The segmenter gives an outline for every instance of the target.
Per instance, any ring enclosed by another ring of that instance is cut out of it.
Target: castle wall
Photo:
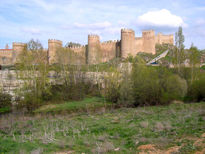
[[[130,29],[121,29],[121,41],[109,41],[100,43],[100,37],[97,35],[88,35],[88,44],[85,46],[65,48],[62,48],[62,41],[56,40],[48,40],[48,50],[44,50],[46,56],[44,59],[50,63],[48,64],[53,64],[58,62],[59,58],[63,59],[63,63],[70,64],[95,64],[108,61],[118,57],[126,58],[130,55],[135,56],[139,52],[144,52],[148,53],[155,54],[155,47],[156,43],[161,44],[165,43],[174,45],[174,35],[164,35],[160,33],[155,36],[155,32],[152,30],[142,31],[142,37],[135,37],[135,32]],[[0,64],[14,64],[17,62],[18,56],[24,49],[27,45],[23,43],[13,43],[13,49],[4,49],[0,50]],[[61,56],[57,54],[58,49]],[[62,55],[61,52],[66,52]]]
[[[24,43],[19,43],[15,42],[12,44],[13,48],[13,56],[12,54],[13,58],[13,63],[17,63],[18,61],[18,57],[22,51],[26,48],[26,44]]]
[[[104,42],[100,44],[100,48],[102,52],[102,62],[106,62],[110,60],[115,58],[116,57],[117,45],[117,41],[107,41],[109,42]]]
[[[143,44],[143,52],[154,54],[155,54],[155,32],[152,30],[147,30],[149,31],[144,31],[142,32]]]
[[[13,50],[11,49],[0,49],[0,57],[3,57],[12,58],[13,52]]]
[[[86,64],[86,46],[83,46],[79,47],[74,47],[68,48],[74,52],[74,56],[73,59],[74,57],[74,62],[72,62],[73,64],[80,65]]]
[[[134,49],[135,39],[135,34],[133,30],[127,29],[122,29],[121,32],[121,57],[124,58],[128,57],[130,55],[128,54],[134,55],[135,53]]]
[[[137,37],[136,39],[135,37],[134,50],[135,51],[133,55],[133,56],[137,56],[135,55],[139,52],[143,52],[143,41],[142,37]]]
[[[48,40],[48,58],[49,64],[53,64],[57,62],[57,58],[56,55],[57,49],[58,51],[61,47],[62,49],[62,41],[56,40]]]
[[[12,65],[13,63],[13,50],[11,49],[0,49],[0,65]]]
[[[156,40],[155,40],[157,44],[164,44],[162,43],[169,44],[174,44],[174,37],[171,33],[171,35],[163,35],[162,33],[158,33],[157,37],[156,35]]]
[[[98,35],[88,35],[88,64],[96,64],[101,62],[102,60],[102,53],[100,47],[100,39]]]

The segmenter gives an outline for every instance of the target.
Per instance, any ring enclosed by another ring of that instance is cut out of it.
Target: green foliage
[[[132,79],[133,81],[133,88],[134,92],[133,92],[135,99],[135,105],[141,105],[139,106],[150,105],[168,104],[173,100],[177,100],[183,98],[183,97],[186,93],[187,89],[187,85],[185,80],[181,79],[178,75],[174,75],[169,71],[166,68],[158,67],[157,68],[153,67],[142,66],[134,64],[133,67]]]
[[[57,113],[68,112],[66,113],[76,112],[92,110],[97,110],[99,108],[109,106],[112,104],[110,103],[105,103],[103,98],[95,97],[91,97],[93,98],[86,98],[80,101],[70,101],[65,103],[59,104],[46,105],[41,107],[33,112],[38,113],[49,113],[47,112]]]
[[[7,113],[11,111],[11,108],[9,107],[2,107],[4,108],[0,108],[0,114],[3,113]]]
[[[129,62],[134,62],[137,63],[135,62],[140,63],[145,63],[149,61],[155,57],[154,55],[150,53],[140,52],[139,53],[138,52],[136,56],[132,58],[133,60]]]
[[[189,87],[189,88],[187,96],[187,100],[192,101],[197,101],[197,102],[205,100],[205,75],[201,75],[198,79],[194,80]]]
[[[12,99],[11,95],[1,92],[0,93],[0,108],[10,107],[11,105],[11,99]]]
[[[110,72],[106,75],[108,76],[105,76],[105,86],[103,91],[102,94],[107,100],[113,102],[113,103],[117,103],[120,96],[120,94],[119,90],[121,82],[120,79],[121,81],[121,76],[120,72],[116,71],[112,72]]]
[[[200,59],[201,56],[199,51],[192,43],[192,45],[189,50],[188,59],[189,57],[189,62],[191,70],[191,82],[192,82],[197,79],[199,73]]]
[[[186,57],[185,58],[184,47],[185,49],[184,43],[185,39],[183,33],[182,27],[179,27],[178,30],[175,35],[175,47],[176,47],[174,51],[173,58],[173,64],[176,65],[174,66],[178,68],[178,72],[180,75],[181,71],[181,67],[183,64]]]

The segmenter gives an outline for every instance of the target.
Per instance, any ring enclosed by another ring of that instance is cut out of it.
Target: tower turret
[[[12,46],[13,50],[13,56],[12,54],[13,59],[13,63],[16,63],[18,59],[19,54],[26,48],[26,44],[24,43],[13,42]]]
[[[99,62],[100,62],[100,61],[102,57],[101,58],[100,43],[100,37],[97,35],[88,35],[88,64],[95,64]]]
[[[155,34],[154,30],[146,30],[148,31],[144,31],[142,32],[143,44],[144,52],[155,54]]]
[[[133,30],[129,29],[122,29],[121,32],[121,57],[124,58],[128,57],[128,55],[134,53],[134,46],[135,36],[135,32]]]
[[[63,42],[59,40],[49,39],[48,42],[48,58],[49,64],[53,64],[57,62],[56,51],[60,48],[61,48],[63,43],[61,43]]]

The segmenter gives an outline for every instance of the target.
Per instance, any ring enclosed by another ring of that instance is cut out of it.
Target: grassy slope
[[[194,141],[192,139],[200,137],[205,131],[205,103],[200,103],[196,104],[178,104],[160,107],[130,108],[132,109],[124,108],[106,112],[102,114],[94,114],[90,115],[84,114],[76,116],[71,116],[39,117],[25,117],[24,119],[15,117],[15,123],[6,127],[1,126],[0,131],[0,152],[10,153],[15,152],[29,152],[35,150],[40,150],[44,153],[51,153],[55,151],[75,151],[75,153],[96,153],[100,152],[115,153],[136,153],[138,146],[145,144],[155,144],[161,149],[166,149],[175,146],[181,146],[180,153],[193,153],[201,148],[193,145]],[[115,152],[113,151],[119,147],[119,151]],[[9,121],[9,116],[7,120],[4,116],[4,120]]]
[[[34,111],[36,113],[55,113],[68,112],[66,113],[81,111],[85,111],[99,108],[111,105],[111,103],[105,103],[103,98],[93,97],[91,98],[85,98],[84,100],[80,101],[67,102],[62,104],[54,104],[42,106],[42,107]]]
[[[11,108],[9,107],[3,107],[5,108],[0,108],[0,115],[2,113],[6,113],[11,111]]]

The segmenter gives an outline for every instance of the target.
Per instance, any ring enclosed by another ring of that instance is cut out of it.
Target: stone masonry
[[[121,40],[115,41],[100,42],[100,37],[97,35],[88,35],[88,44],[84,46],[73,47],[69,47],[70,51],[74,52],[77,56],[72,64],[77,64],[75,65],[84,64],[95,64],[103,62],[107,62],[117,57],[126,58],[131,55],[134,56],[140,52],[144,52],[148,53],[155,54],[155,45],[164,43],[173,45],[174,41],[173,34],[169,35],[164,35],[161,33],[155,34],[154,30],[147,30],[142,32],[142,37],[135,37],[135,32],[130,29],[121,29]],[[25,48],[26,44],[22,43],[13,43],[13,48],[11,49],[5,48],[7,49],[0,49],[0,65],[12,65],[16,63],[18,58],[19,53]],[[58,63],[56,53],[59,49],[63,48],[63,42],[59,40],[48,40],[48,44],[47,57],[49,64],[53,64]]]

